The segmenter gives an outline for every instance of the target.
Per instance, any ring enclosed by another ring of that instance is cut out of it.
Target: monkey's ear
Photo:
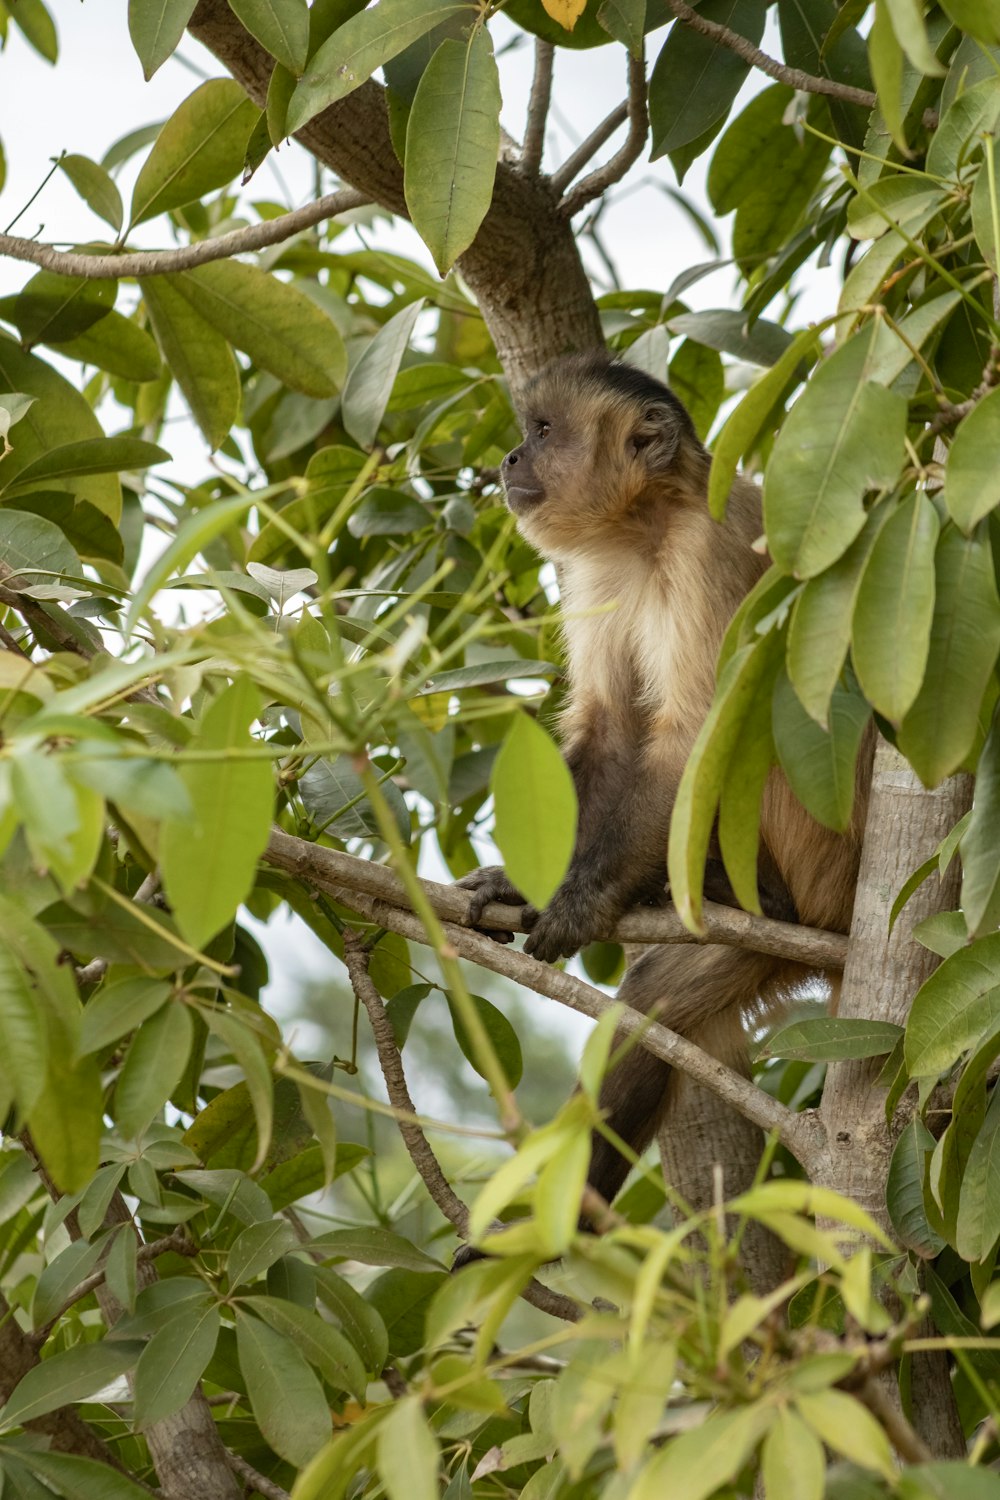
[[[650,471],[662,472],[669,469],[674,460],[681,440],[682,432],[677,413],[667,401],[654,401],[645,402],[640,418],[634,427],[630,440],[633,450],[642,457]]]

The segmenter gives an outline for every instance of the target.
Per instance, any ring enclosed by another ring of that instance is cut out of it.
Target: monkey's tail
[[[742,1016],[756,1008],[760,997],[779,990],[786,976],[790,985],[803,971],[781,959],[732,947],[671,945],[648,950],[629,970],[617,996],[622,1002],[698,1043],[730,1064],[738,1063],[732,1042],[734,1032],[742,1038]],[[666,1106],[671,1067],[621,1031],[616,1035],[613,1050],[623,1055],[604,1078],[599,1101],[608,1127],[640,1156],[659,1130]],[[629,1172],[630,1162],[599,1131],[594,1131],[588,1182],[608,1202],[614,1199]]]

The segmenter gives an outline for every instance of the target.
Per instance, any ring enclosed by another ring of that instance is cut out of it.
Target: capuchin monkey
[[[666,386],[639,370],[596,353],[559,359],[538,377],[525,395],[525,440],[502,461],[506,499],[522,534],[559,568],[570,690],[560,734],[580,805],[575,849],[566,877],[546,908],[535,917],[524,950],[550,963],[607,934],[630,906],[664,900],[669,823],[681,774],[714,695],[716,661],[725,626],[768,564],[753,545],[762,530],[758,488],[740,477],[734,484],[724,525],[709,517],[706,496],[710,460],[683,405]],[[618,999],[700,1044],[731,1065],[745,1069],[744,1016],[773,1006],[810,972],[790,961],[729,946],[663,946],[650,948],[628,969]],[[851,829],[841,836],[819,825],[798,803],[780,772],[772,770],[763,795],[759,873],[762,907],[768,915],[842,932],[850,925],[873,750],[870,736],[863,755]],[[640,1155],[658,1131],[671,1068],[640,1046],[631,1046],[605,1078],[599,1101],[608,1127]],[[616,1197],[630,1163],[595,1131],[588,1182],[607,1202]],[[501,869],[489,866],[459,882],[473,892],[472,923],[488,902],[524,903]],[[736,904],[717,857],[709,860],[705,890],[713,898]]]

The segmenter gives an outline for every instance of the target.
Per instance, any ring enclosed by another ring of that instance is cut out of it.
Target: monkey
[[[769,562],[754,545],[762,531],[760,489],[745,477],[736,478],[721,526],[707,512],[709,457],[684,406],[669,387],[637,368],[597,351],[562,358],[543,370],[525,392],[523,441],[502,460],[505,498],[523,536],[558,567],[570,688],[560,736],[579,802],[576,843],[566,876],[542,912],[526,906],[526,952],[552,963],[608,932],[631,905],[665,899],[667,832],[681,774],[713,698],[717,657],[724,629]],[[618,1000],[701,1044],[731,1066],[745,1067],[744,1017],[775,1009],[810,971],[787,960],[731,946],[664,946],[649,948],[627,969]],[[874,741],[869,734],[859,761],[858,790],[849,830],[840,835],[817,823],[796,799],[779,768],[771,771],[762,798],[759,875],[761,905],[766,915],[847,932],[853,907]],[[618,1034],[598,1102],[607,1127],[638,1156],[650,1145],[663,1119],[671,1067]],[[607,1203],[615,1199],[631,1162],[595,1129],[587,1182]],[[474,924],[488,901],[524,904],[501,867],[484,867],[458,882],[474,892],[469,917]],[[736,905],[718,858],[709,858],[705,894]]]

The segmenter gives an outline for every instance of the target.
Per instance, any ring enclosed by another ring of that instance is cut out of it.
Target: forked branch
[[[626,108],[629,127],[625,141],[617,152],[604,164],[582,179],[559,203],[559,212],[567,218],[571,217],[592,200],[601,196],[608,188],[623,178],[643,151],[648,131],[648,117],[644,53],[637,58],[630,54],[628,61],[628,96]]]

